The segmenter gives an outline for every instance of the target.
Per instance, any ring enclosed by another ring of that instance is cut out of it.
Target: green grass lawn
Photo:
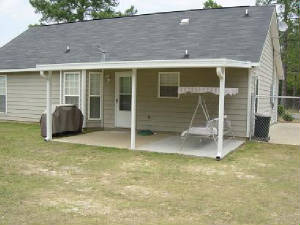
[[[28,124],[0,122],[0,224],[22,225],[27,224],[46,225],[50,224],[57,225],[80,224],[88,225],[97,224],[126,224],[130,225],[141,224],[169,224],[238,225],[251,224],[274,225],[278,224],[287,225],[295,225],[300,223],[300,147],[283,145],[275,145],[251,142],[246,144],[220,162],[210,159],[177,155],[140,152],[53,142],[47,143],[41,138],[38,124]]]

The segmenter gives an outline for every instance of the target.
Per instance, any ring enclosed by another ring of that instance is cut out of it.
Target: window
[[[101,76],[99,72],[90,72],[89,75],[89,119],[95,120],[101,118]]]
[[[68,72],[64,74],[64,103],[67,104],[73,104],[80,108],[80,73],[76,72]]]
[[[179,80],[180,76],[179,72],[160,72],[159,75],[159,90],[158,88],[159,94],[157,95],[161,98],[178,98],[178,87],[180,82]]]
[[[0,75],[0,113],[6,113],[7,107],[6,109],[7,103],[7,83],[6,76],[2,75]]]

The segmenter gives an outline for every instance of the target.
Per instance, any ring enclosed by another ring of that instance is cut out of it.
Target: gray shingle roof
[[[98,62],[104,58],[98,47],[106,51],[106,61],[165,60],[183,58],[185,49],[189,50],[190,59],[202,59],[225,58],[244,61],[258,62],[270,23],[274,7],[235,7],[229,8],[202,10],[194,10],[160,13],[119,18],[88,21],[55,25],[33,27],[24,32],[0,49],[0,69],[12,69],[33,68],[38,64],[74,63],[85,62]],[[180,20],[186,18],[190,19],[190,25],[179,25]],[[70,46],[70,52],[65,53],[66,45]],[[249,9],[249,16],[245,17],[245,9]]]

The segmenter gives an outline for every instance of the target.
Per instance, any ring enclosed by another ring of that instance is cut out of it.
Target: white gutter
[[[42,70],[47,71],[69,70],[96,69],[127,69],[138,68],[142,69],[161,68],[213,68],[220,67],[243,68],[249,68],[259,66],[259,63],[255,63],[248,61],[240,61],[228,59],[180,59],[176,60],[156,60],[134,61],[123,61],[101,62],[73,63],[57,64],[37,64],[35,68],[13,69],[0,69],[0,73],[21,72],[37,72]]]
[[[25,68],[23,69],[0,69],[0,73],[4,73],[17,72],[38,72],[42,70],[38,68]]]

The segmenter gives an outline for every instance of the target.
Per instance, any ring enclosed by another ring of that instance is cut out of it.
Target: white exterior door
[[[132,92],[131,83],[131,72],[116,72],[115,81],[115,126],[117,127],[126,128],[130,128],[131,122],[131,96]]]

